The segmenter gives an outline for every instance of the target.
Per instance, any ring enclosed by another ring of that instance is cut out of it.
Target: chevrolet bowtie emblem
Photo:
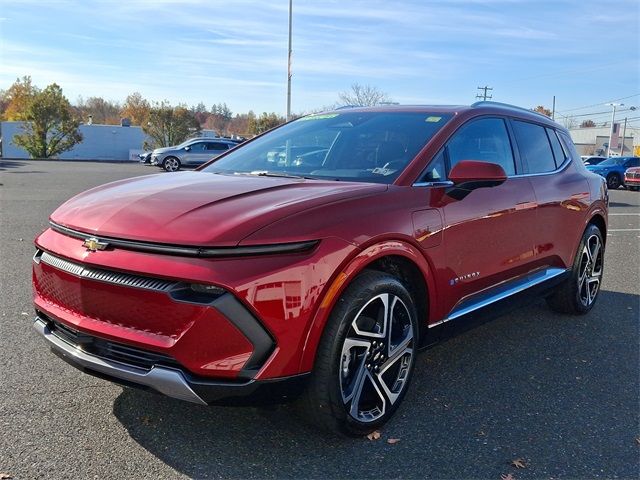
[[[101,242],[96,238],[93,237],[86,239],[83,244],[83,248],[84,247],[89,251],[94,252],[98,250],[104,250],[107,248],[108,244],[107,242]]]

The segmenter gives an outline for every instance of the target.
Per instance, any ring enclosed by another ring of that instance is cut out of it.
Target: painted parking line
[[[612,216],[640,216],[640,213],[610,213],[607,215]]]
[[[634,228],[630,229],[609,229],[608,232],[627,232],[640,231],[640,228]]]

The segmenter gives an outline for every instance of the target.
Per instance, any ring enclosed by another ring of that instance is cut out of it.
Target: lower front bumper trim
[[[203,405],[208,404],[192,390],[181,371],[165,367],[155,366],[148,370],[110,361],[84,352],[54,335],[46,323],[40,318],[35,319],[34,328],[47,342],[54,351],[75,366],[126,382],[150,388],[170,397]]]

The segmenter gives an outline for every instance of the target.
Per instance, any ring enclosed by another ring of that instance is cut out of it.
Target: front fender
[[[432,301],[435,296],[435,280],[432,273],[432,269],[427,260],[418,248],[411,244],[400,240],[385,240],[367,247],[363,250],[358,252],[334,277],[329,286],[325,291],[319,306],[309,327],[305,342],[299,371],[303,372],[310,371],[313,367],[316,353],[321,337],[334,305],[344,291],[354,278],[368,266],[380,258],[388,256],[401,256],[414,263],[419,269],[423,276],[429,297],[428,302],[429,313],[428,318],[432,319],[435,315],[436,302]]]

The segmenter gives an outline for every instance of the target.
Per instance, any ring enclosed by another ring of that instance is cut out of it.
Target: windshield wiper
[[[252,171],[247,173],[247,174],[256,176],[275,177],[289,178],[304,179],[310,177],[306,177],[297,175],[288,174],[283,172],[275,172],[264,170],[258,171]]]

